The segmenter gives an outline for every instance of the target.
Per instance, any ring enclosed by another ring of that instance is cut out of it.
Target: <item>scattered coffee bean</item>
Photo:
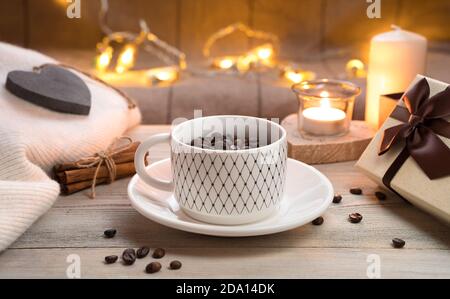
[[[152,257],[156,259],[159,259],[165,256],[165,250],[161,248],[157,248],[153,253]]]
[[[350,191],[351,194],[357,195],[361,195],[363,193],[361,188],[351,188]]]
[[[313,225],[318,225],[316,226],[322,225],[324,221],[323,217],[319,217],[314,220],[312,222]]]
[[[376,191],[378,192],[375,192],[375,195],[377,199],[382,201],[387,199],[387,198],[386,194],[380,191]]]
[[[106,256],[105,259],[105,263],[107,264],[111,264],[115,263],[118,259],[118,256],[114,255],[110,255],[112,256]]]
[[[115,229],[107,229],[109,230],[105,230],[104,233],[105,238],[114,238],[115,234],[116,236],[117,230]]]
[[[392,241],[392,244],[394,248],[403,248],[405,246],[406,242],[403,240],[398,238],[394,238]]]
[[[357,213],[353,213],[349,215],[349,221],[352,223],[358,223],[362,221],[363,217],[361,214]]]
[[[338,204],[342,201],[342,196],[340,195],[335,195],[333,199],[333,203]]]
[[[144,246],[144,247],[139,248],[136,253],[137,257],[137,258],[142,259],[140,258],[145,258],[149,253],[150,249],[149,248]]]
[[[155,273],[160,271],[162,266],[161,265],[159,262],[153,262],[149,264],[146,267],[145,271],[150,274]]]
[[[170,264],[170,269],[175,270],[177,270],[181,268],[182,267],[182,263],[180,261],[174,260],[176,261],[172,261]]]
[[[127,249],[123,252],[122,257],[123,263],[126,265],[133,265],[136,260],[136,253],[134,249]]]

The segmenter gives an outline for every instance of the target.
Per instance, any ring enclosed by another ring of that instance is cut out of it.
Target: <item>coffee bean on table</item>
[[[405,246],[406,242],[403,240],[398,238],[394,238],[392,241],[392,244],[394,248],[403,248]]]
[[[146,267],[145,271],[150,274],[155,273],[160,271],[162,267],[160,263],[158,262],[153,262],[149,264]]]
[[[342,201],[342,196],[340,195],[335,195],[333,199],[333,203],[338,204]]]
[[[130,248],[131,249],[127,249],[123,252],[122,257],[123,263],[126,265],[133,265],[136,260],[136,254],[135,250]]]
[[[320,217],[316,218],[316,219],[312,221],[312,224],[317,226],[322,225],[324,221],[323,217]]]
[[[105,238],[114,238],[115,234],[116,236],[117,230],[115,229],[107,229],[109,230],[105,230],[104,233]]]
[[[161,248],[157,248],[153,253],[152,257],[156,259],[159,259],[165,256],[165,250]]]
[[[377,199],[382,201],[387,199],[387,198],[386,194],[380,191],[376,191],[378,192],[375,192],[375,195]]]
[[[114,255],[110,255],[112,256],[106,256],[105,259],[105,263],[107,264],[111,264],[115,263],[118,259],[118,256]]]
[[[181,268],[182,267],[182,263],[180,261],[176,260],[174,262],[173,260],[170,264],[170,269],[175,270],[177,270]]]
[[[351,194],[357,195],[361,195],[363,193],[361,188],[351,188],[350,191]]]
[[[149,253],[150,249],[149,248],[144,246],[144,247],[139,248],[136,253],[137,257],[137,258],[142,259],[140,258],[145,258]]]
[[[348,218],[351,223],[360,223],[362,221],[363,217],[361,214],[357,213],[353,213],[349,215],[349,218]]]

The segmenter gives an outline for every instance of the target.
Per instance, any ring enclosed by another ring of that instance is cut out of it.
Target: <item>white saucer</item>
[[[189,232],[207,235],[229,237],[239,237],[263,235],[276,233],[292,229],[308,223],[322,215],[332,202],[334,194],[332,184],[324,175],[314,168],[305,164],[292,159],[288,159],[287,168],[287,177],[285,194],[280,209],[275,214],[266,219],[256,223],[231,226],[210,224],[197,221],[183,213],[171,192],[162,191],[147,185],[135,175],[130,182],[128,188],[128,194],[133,207],[144,216],[156,222],[169,227]],[[147,170],[152,176],[167,180],[171,178],[170,160],[166,159],[151,165]]]

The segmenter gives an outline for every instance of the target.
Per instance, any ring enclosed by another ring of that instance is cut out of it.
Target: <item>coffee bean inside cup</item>
[[[259,138],[251,138],[247,137],[243,138],[233,137],[216,133],[206,137],[200,137],[193,139],[190,143],[191,146],[193,146],[205,149],[218,150],[242,150],[258,148],[260,145]]]

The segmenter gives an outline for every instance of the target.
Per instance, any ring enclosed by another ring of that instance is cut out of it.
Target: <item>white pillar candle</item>
[[[400,29],[399,27],[394,26],[392,31],[376,35],[371,41],[368,73],[367,80],[366,120],[372,127],[377,128],[380,126],[379,121],[379,99],[380,95],[393,93],[404,92],[414,78],[419,74],[424,74],[425,70],[426,62],[427,42],[426,38],[420,35]]]

